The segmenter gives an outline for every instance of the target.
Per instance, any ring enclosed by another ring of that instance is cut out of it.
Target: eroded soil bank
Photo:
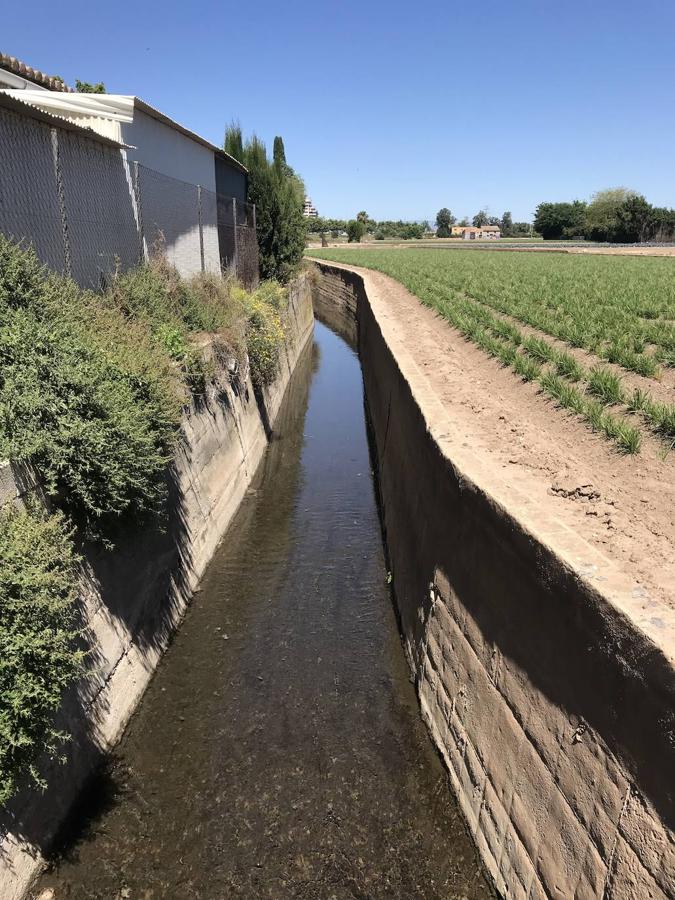
[[[276,898],[486,898],[491,895],[437,755],[426,734],[403,653],[389,593],[365,427],[361,371],[356,355],[330,330],[317,324],[315,343],[297,367],[263,466],[213,560],[192,607],[147,692],[109,769],[90,789],[87,807],[78,811],[79,831],[64,835],[55,869],[45,875],[35,893],[50,886],[59,898],[271,897]]]

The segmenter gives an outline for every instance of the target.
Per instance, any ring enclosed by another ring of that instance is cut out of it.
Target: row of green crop
[[[467,337],[489,354],[498,358],[527,381],[537,380],[542,389],[563,407],[582,417],[592,428],[616,443],[622,451],[636,453],[642,444],[640,431],[628,418],[611,413],[608,408],[622,403],[629,412],[638,414],[653,431],[671,446],[675,438],[675,405],[658,402],[646,391],[639,389],[630,392],[617,374],[605,366],[584,367],[569,353],[558,349],[544,338],[525,335],[520,328],[485,304],[435,279],[433,273],[407,268],[403,259],[398,275],[401,280],[404,273],[406,286],[425,303],[436,309]],[[383,270],[391,260],[375,260],[379,265],[371,266],[373,253],[365,252],[356,260],[353,253],[349,254],[349,261]],[[346,259],[336,253],[331,258]],[[400,258],[410,255],[398,253]]]
[[[640,431],[624,417],[619,417],[608,411],[611,402],[601,395],[594,396],[593,385],[589,382],[589,392],[582,391],[570,380],[578,373],[572,363],[576,362],[569,354],[551,355],[545,361],[555,364],[549,368],[542,359],[541,346],[535,346],[520,334],[514,326],[497,319],[484,309],[465,298],[458,297],[452,300],[440,300],[434,305],[458,330],[483,350],[511,368],[526,381],[537,381],[542,389],[563,407],[582,417],[591,427],[616,443],[621,450],[630,453],[638,452],[641,445]]]
[[[541,253],[515,253],[408,249],[404,251],[329,251],[330,258],[368,266],[390,274],[408,286],[413,280],[418,286],[428,284],[461,292],[489,306],[570,344],[590,351],[610,362],[649,377],[658,376],[659,365],[675,366],[675,280],[672,276],[674,262],[668,259],[591,256]]]
[[[57,511],[49,515],[37,507],[21,512],[8,505],[0,508],[0,803],[13,792],[19,780],[33,771],[34,759],[43,751],[54,752],[60,737],[49,724],[66,686],[77,676],[84,655],[78,641],[76,606],[77,562],[73,541],[92,540],[111,546],[121,528],[133,528],[143,521],[162,519],[167,495],[166,469],[178,440],[182,410],[192,395],[202,393],[213,373],[195,339],[200,332],[216,333],[215,339],[249,362],[256,389],[273,378],[283,337],[282,316],[286,301],[285,290],[270,282],[251,295],[222,278],[207,275],[186,282],[161,261],[117,277],[104,295],[83,291],[73,283],[43,270],[33,252],[23,250],[0,236],[0,459],[30,466]]]
[[[560,394],[567,401],[561,404],[580,413],[598,430],[608,431],[604,428],[598,429],[598,415],[593,404],[585,410],[582,393],[574,387],[561,392],[559,382],[550,380],[563,378],[570,382],[582,384],[586,392],[594,396],[605,406],[624,405],[630,412],[639,414],[650,429],[670,445],[675,438],[675,405],[656,401],[647,390],[636,388],[631,391],[624,385],[622,378],[606,366],[598,365],[588,368],[580,364],[572,354],[559,349],[543,338],[524,334],[520,329],[469,298],[456,294],[452,302],[457,308],[466,311],[493,334],[521,350],[540,365],[550,364],[552,369],[543,373],[547,382],[541,386],[550,394],[550,386],[556,390],[553,394],[560,401]],[[448,319],[447,298],[438,296],[435,305]],[[608,436],[615,437],[616,429],[610,424]],[[629,449],[622,437],[619,442],[625,449]],[[578,399],[573,400],[572,393],[578,394]],[[628,434],[623,427],[620,432]]]

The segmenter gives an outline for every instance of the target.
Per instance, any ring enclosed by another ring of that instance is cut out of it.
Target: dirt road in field
[[[416,248],[434,249],[483,250],[498,250],[504,252],[554,253],[634,256],[675,257],[675,246],[666,245],[644,246],[615,246],[601,245],[597,246],[569,245],[552,242],[547,245],[543,243],[533,245],[525,243],[515,244],[506,239],[483,241],[464,241],[460,239],[434,239],[430,240],[410,240],[402,242],[363,241],[358,245],[359,249],[370,249],[374,250]],[[336,249],[345,248],[345,241],[331,241],[326,245],[326,249]],[[320,250],[322,245],[318,242],[309,242],[307,249]]]
[[[649,246],[639,247],[591,247],[587,248],[583,247],[577,247],[566,250],[567,253],[588,254],[613,255],[640,256],[675,257],[675,247],[671,246]]]
[[[644,598],[644,610],[667,606],[671,616],[675,605],[675,448],[664,457],[662,443],[647,440],[639,456],[620,455],[609,442],[550,401],[534,384],[525,383],[470,343],[396,281],[380,273],[352,266],[343,266],[363,275],[369,297],[382,299],[440,400],[447,407],[464,443],[533,500],[630,572]]]

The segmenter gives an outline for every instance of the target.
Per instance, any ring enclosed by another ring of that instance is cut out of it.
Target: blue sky
[[[655,204],[675,206],[675,52],[675,5],[670,0],[558,2],[546,0],[502,0],[498,2],[299,2],[121,2],[110,4],[74,1],[3,4],[0,50],[67,80],[103,80],[110,92],[136,94],[219,145],[226,122],[237,118],[246,132],[255,131],[271,146],[275,133],[284,136],[288,160],[304,178],[310,195],[323,215],[345,218],[364,208],[375,218],[433,219],[440,206],[448,206],[459,217],[487,206],[494,216],[510,208],[515,220],[527,220],[540,200],[586,198],[595,190],[622,184],[642,192]]]

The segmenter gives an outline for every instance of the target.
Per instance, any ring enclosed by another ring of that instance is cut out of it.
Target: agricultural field
[[[557,404],[576,415],[626,453],[638,453],[646,433],[657,436],[665,454],[675,446],[675,407],[672,387],[675,374],[675,269],[672,259],[553,254],[454,251],[423,249],[321,249],[309,255],[373,269],[395,278],[424,303],[437,311],[466,337],[525,381],[535,381]]]

